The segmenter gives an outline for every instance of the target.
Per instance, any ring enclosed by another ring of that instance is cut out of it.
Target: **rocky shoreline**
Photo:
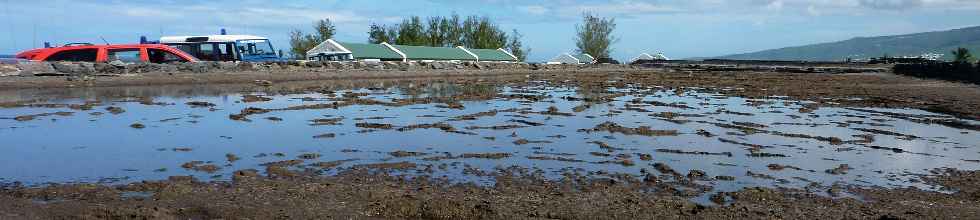
[[[23,77],[40,76],[74,76],[78,77],[93,76],[116,76],[160,73],[171,74],[230,73],[237,72],[265,72],[269,73],[296,72],[363,71],[412,71],[467,70],[552,70],[601,69],[612,70],[633,68],[628,65],[603,64],[585,65],[574,65],[560,64],[554,65],[519,63],[489,62],[473,62],[469,61],[459,62],[440,61],[430,62],[403,62],[389,61],[381,62],[359,61],[301,61],[256,63],[248,62],[203,62],[164,64],[148,63],[126,63],[115,61],[106,63],[78,62],[26,62],[15,64],[0,64],[0,76],[19,76]]]
[[[293,74],[314,74],[358,77],[372,73],[386,73],[396,78],[400,76],[424,76],[436,74],[449,75],[460,72],[475,72],[485,75],[492,75],[519,72],[533,73],[559,71],[647,71],[692,73],[699,72],[745,72],[822,73],[880,73],[889,71],[888,67],[876,66],[847,65],[831,66],[786,65],[726,65],[704,64],[639,64],[635,65],[619,64],[589,64],[591,65],[484,62],[452,62],[446,61],[424,62],[397,62],[393,61],[377,62],[355,61],[300,61],[259,63],[241,62],[206,62],[163,64],[145,63],[126,63],[116,61],[105,63],[77,62],[24,62],[16,64],[0,64],[0,82],[9,81],[18,81],[27,84],[34,81],[44,81],[51,77],[62,77],[66,81],[93,81],[99,78],[126,77],[148,77],[164,75],[169,76],[204,77],[216,74],[231,74],[250,73],[258,76],[264,74],[272,75]],[[6,87],[17,87],[15,84]]]

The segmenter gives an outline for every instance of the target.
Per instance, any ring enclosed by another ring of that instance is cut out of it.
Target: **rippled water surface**
[[[588,88],[534,81],[525,84],[486,86],[433,83],[421,85],[387,85],[287,94],[258,92],[242,93],[224,91],[182,94],[168,91],[158,96],[107,98],[99,94],[82,92],[65,93],[53,98],[7,105],[0,110],[0,182],[46,183],[51,182],[124,182],[161,179],[175,175],[194,175],[202,179],[226,180],[239,169],[265,170],[263,163],[299,159],[303,164],[291,168],[329,173],[363,164],[410,162],[418,164],[414,169],[403,170],[404,174],[442,176],[455,181],[489,183],[479,172],[514,166],[539,170],[547,177],[560,178],[562,173],[603,174],[626,173],[642,178],[647,172],[664,176],[654,164],[661,163],[685,176],[692,170],[704,171],[705,177],[699,179],[718,190],[732,190],[749,186],[774,186],[803,187],[811,184],[830,185],[837,183],[884,186],[920,186],[914,177],[935,168],[980,169],[980,135],[972,129],[979,123],[911,109],[813,107],[808,103],[778,97],[751,99],[718,95],[715,89],[686,88],[678,89],[640,86],[620,88]],[[338,167],[320,168],[312,163],[342,161]],[[259,100],[244,103],[242,95],[259,95]],[[22,94],[11,101],[35,97]],[[209,164],[218,170],[198,169]],[[258,111],[242,114],[246,107]],[[732,176],[734,181],[715,180]]]

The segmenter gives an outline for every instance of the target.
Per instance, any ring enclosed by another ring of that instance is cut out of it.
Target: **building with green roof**
[[[460,48],[442,47],[411,46],[401,45],[391,45],[396,49],[406,55],[408,60],[421,61],[459,61],[476,60],[479,58]]]
[[[404,60],[405,57],[401,54],[385,45],[381,44],[352,43],[351,43],[340,43],[343,47],[351,51],[354,60],[358,60],[371,59],[377,59],[385,61],[399,61]]]
[[[495,49],[497,50],[489,49],[464,49],[476,55],[479,59],[479,61],[486,61],[517,62],[519,58],[502,49]]]
[[[307,58],[310,60],[333,61],[360,60],[393,61],[468,61],[495,62],[517,62],[517,57],[502,49],[471,49],[460,47],[431,47],[423,46],[391,45],[386,43],[376,44],[354,43],[343,43],[328,39],[307,52]]]
[[[405,56],[389,46],[385,44],[346,43],[341,43],[328,39],[307,52],[307,58],[311,60],[333,61],[354,60],[368,60],[391,61],[401,61],[405,60]]]

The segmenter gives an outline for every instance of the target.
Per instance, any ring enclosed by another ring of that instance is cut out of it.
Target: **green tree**
[[[446,33],[447,42],[447,46],[463,46],[462,39],[464,29],[461,26],[461,19],[459,15],[455,13],[448,18],[444,19],[446,21],[440,29]]]
[[[522,45],[521,39],[523,35],[519,33],[515,28],[509,38],[509,41],[507,45],[507,49],[511,52],[510,53],[518,58],[518,61],[525,62],[529,53],[530,53],[531,49]]]
[[[314,29],[316,33],[315,39],[316,37],[317,44],[332,38],[335,35],[336,29],[335,27],[329,19],[323,19],[314,23]]]
[[[304,32],[295,28],[289,35],[291,49],[290,50],[291,57],[294,59],[306,59],[306,53],[316,45],[311,42],[314,42],[315,40],[313,35],[302,33]]]
[[[428,37],[425,32],[424,26],[420,17],[416,16],[412,16],[411,18],[402,21],[402,22],[398,27],[398,35],[396,39],[395,38],[395,43],[401,45],[422,46],[426,46],[429,44]]]
[[[469,16],[463,23],[463,37],[462,42],[464,47],[479,49],[493,49],[504,48],[507,43],[507,37],[505,32],[503,31],[487,17]]]
[[[430,17],[426,19],[427,25],[425,31],[426,37],[429,42],[426,46],[441,47],[445,46],[447,39],[447,35],[442,26],[447,21],[442,17],[437,16],[435,17]]]
[[[961,47],[951,52],[954,56],[954,62],[959,63],[969,63],[973,58],[972,54],[970,52],[967,48],[963,48]]]
[[[589,54],[596,58],[606,58],[610,57],[611,51],[611,45],[619,41],[619,39],[612,35],[616,27],[615,18],[610,18],[598,17],[590,13],[585,13],[583,16],[583,23],[576,26],[577,35],[575,41],[579,52]]]
[[[333,37],[336,31],[335,27],[329,19],[322,19],[313,23],[314,33],[308,34],[304,33],[302,30],[296,29],[292,30],[289,34],[290,44],[290,53],[293,59],[306,59],[306,52],[324,41]]]
[[[505,48],[508,44],[508,35],[487,17],[469,16],[465,19],[461,19],[459,15],[454,14],[448,17],[438,16],[423,18],[415,16],[405,19],[399,24],[390,26],[373,24],[370,29],[368,42],[373,43],[387,42],[402,45],[445,47],[463,46],[468,48],[489,49]]]
[[[368,33],[369,37],[368,43],[377,44],[390,42],[394,42],[388,33],[389,28],[384,25],[372,24]]]

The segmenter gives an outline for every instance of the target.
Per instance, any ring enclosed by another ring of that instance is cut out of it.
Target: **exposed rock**
[[[57,74],[57,70],[53,68],[51,64],[47,62],[24,62],[16,64],[17,68],[21,70],[20,75],[23,76],[46,75],[51,74]]]
[[[647,126],[642,126],[635,128],[624,127],[612,122],[605,122],[595,126],[596,127],[592,129],[587,129],[579,130],[585,132],[606,131],[612,133],[621,133],[627,135],[659,136],[675,136],[679,134],[676,130],[653,130]]]
[[[401,150],[397,151],[391,152],[388,154],[394,157],[410,157],[426,155],[426,153],[418,152],[402,151]]]
[[[840,175],[847,174],[849,170],[853,169],[851,168],[850,168],[848,164],[840,164],[838,167],[831,169],[826,170],[825,172],[829,174],[836,175]]]
[[[687,175],[688,178],[693,179],[701,179],[706,176],[707,176],[707,174],[706,172],[701,170],[693,169],[692,171],[691,169]]]
[[[130,127],[133,128],[138,129],[142,129],[146,127],[145,125],[138,123],[133,123],[135,124],[131,124]]]

